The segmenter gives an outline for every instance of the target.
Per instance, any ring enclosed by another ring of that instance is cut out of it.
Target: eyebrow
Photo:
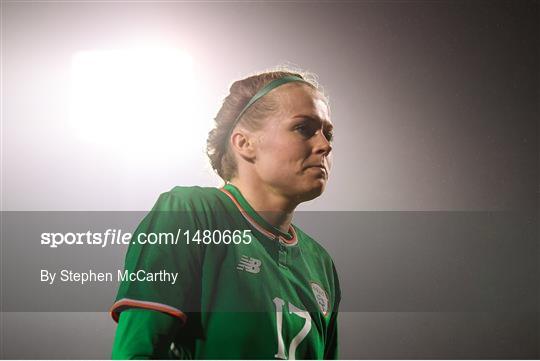
[[[295,116],[294,115],[293,119],[297,119],[299,118],[306,119],[313,122],[322,123],[326,126],[325,127],[331,130],[334,128],[333,124],[329,121],[325,119],[324,120],[318,117],[318,116],[302,114],[300,114]]]

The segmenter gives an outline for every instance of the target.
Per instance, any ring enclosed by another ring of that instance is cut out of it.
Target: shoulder
[[[306,260],[308,259],[316,265],[316,272],[322,272],[325,276],[326,281],[333,293],[333,301],[337,306],[341,299],[341,291],[338,274],[333,260],[327,250],[317,241],[294,224],[295,231],[297,232],[297,236],[302,245],[302,252]]]
[[[316,264],[318,269],[324,273],[325,273],[328,278],[337,278],[337,273],[335,265],[333,260],[331,256],[325,248],[317,241],[297,226],[295,224],[294,226],[298,239],[301,245],[302,251],[304,258],[310,260],[315,264]]]
[[[302,229],[295,225],[293,225],[296,232],[299,240],[302,244],[303,251],[314,255],[319,258],[325,263],[332,263],[332,259],[330,255],[324,247],[317,241],[312,237],[303,231]]]
[[[212,209],[215,204],[219,201],[221,191],[217,188],[211,187],[189,186],[176,186],[169,191],[162,193],[159,197],[153,210],[158,211],[177,211],[189,209],[190,210],[206,211]]]

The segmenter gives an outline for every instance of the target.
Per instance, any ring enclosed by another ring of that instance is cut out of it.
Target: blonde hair
[[[234,82],[229,89],[229,94],[225,98],[222,105],[215,118],[215,127],[209,133],[207,140],[207,153],[212,167],[225,182],[229,181],[237,174],[237,167],[234,155],[229,146],[229,138],[237,117],[253,96],[262,88],[273,80],[292,75],[297,76],[305,80],[321,93],[328,104],[327,98],[318,83],[314,74],[303,71],[280,67],[281,68],[256,74]],[[280,109],[280,105],[271,94],[263,97],[248,108],[237,123],[249,130],[255,131],[262,128],[264,124],[263,120],[269,116],[277,113]]]

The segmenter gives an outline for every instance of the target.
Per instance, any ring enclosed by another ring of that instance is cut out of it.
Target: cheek
[[[278,138],[271,141],[266,142],[265,146],[261,148],[262,152],[261,153],[260,163],[265,169],[266,173],[283,176],[285,174],[290,174],[295,173],[301,169],[304,160],[309,155],[309,151],[306,156],[304,147],[300,147],[294,142],[289,139]]]

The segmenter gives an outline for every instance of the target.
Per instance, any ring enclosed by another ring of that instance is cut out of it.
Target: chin
[[[320,196],[324,191],[326,187],[326,180],[322,180],[324,181],[320,181],[315,184],[309,186],[304,192],[303,191],[301,196],[302,202],[304,202],[312,200]]]

